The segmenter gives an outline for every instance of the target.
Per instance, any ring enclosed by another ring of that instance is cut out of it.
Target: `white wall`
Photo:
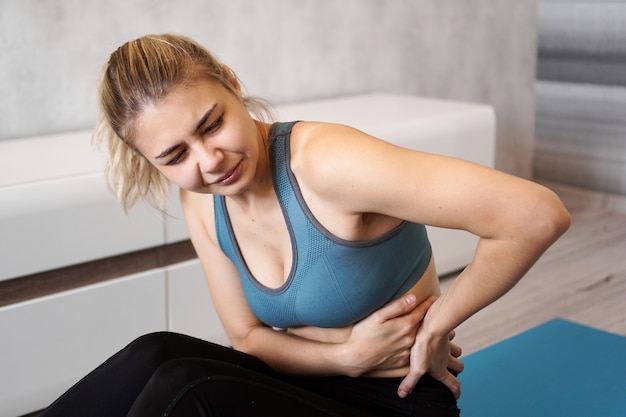
[[[374,91],[411,94],[488,103],[495,107],[498,120],[497,167],[525,177],[531,177],[534,122],[533,84],[535,71],[535,46],[536,0],[474,0],[466,2],[455,0],[182,0],[174,2],[163,0],[0,0],[0,140],[89,128],[95,123],[97,112],[95,85],[98,71],[113,50],[125,41],[147,33],[171,31],[189,35],[207,46],[240,75],[250,93],[270,99],[277,104]]]

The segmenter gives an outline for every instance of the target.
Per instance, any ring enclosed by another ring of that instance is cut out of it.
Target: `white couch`
[[[179,331],[224,344],[228,343],[211,303],[197,259],[190,260],[0,306],[0,415],[9,417],[21,415],[44,407],[87,372],[138,335],[157,330]],[[126,217],[103,184],[103,155],[90,147],[90,131],[0,142],[0,282],[15,284],[22,277],[86,262],[182,241],[188,239],[174,191],[166,209],[174,215],[169,218],[140,205]],[[323,120],[348,124],[399,145],[471,160],[487,166],[494,166],[495,115],[489,106],[395,95],[372,94],[276,107],[280,120]],[[443,274],[460,269],[471,260],[476,238],[464,232],[429,228],[439,272]]]

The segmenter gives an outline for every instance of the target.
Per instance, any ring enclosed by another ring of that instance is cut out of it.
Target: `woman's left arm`
[[[570,223],[569,214],[557,196],[549,189],[532,182],[466,161],[400,148],[344,126],[321,124],[310,130],[310,139],[303,142],[308,156],[297,160],[294,170],[320,197],[347,212],[364,213],[378,213],[428,225],[465,230],[479,236],[479,241],[472,261],[429,310],[418,333],[411,360],[411,371],[398,390],[402,397],[411,391],[421,376],[427,372],[448,385],[458,397],[460,393],[457,380],[446,370],[449,346],[448,334],[468,318],[503,295],[515,285],[551,244],[566,231]]]

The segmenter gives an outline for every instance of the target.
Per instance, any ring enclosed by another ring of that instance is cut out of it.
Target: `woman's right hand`
[[[406,295],[383,307],[350,327],[347,339],[343,343],[345,358],[346,374],[350,376],[384,376],[400,369],[408,369],[411,349],[414,344],[417,331],[428,310],[435,301],[436,297],[431,297],[418,304],[414,295]]]

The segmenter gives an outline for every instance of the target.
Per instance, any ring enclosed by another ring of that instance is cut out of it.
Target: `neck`
[[[257,129],[258,163],[254,182],[247,191],[238,195],[228,196],[227,198],[236,204],[243,211],[251,214],[263,209],[268,203],[276,200],[271,171],[268,137],[269,131],[271,124],[265,123],[255,120]]]

